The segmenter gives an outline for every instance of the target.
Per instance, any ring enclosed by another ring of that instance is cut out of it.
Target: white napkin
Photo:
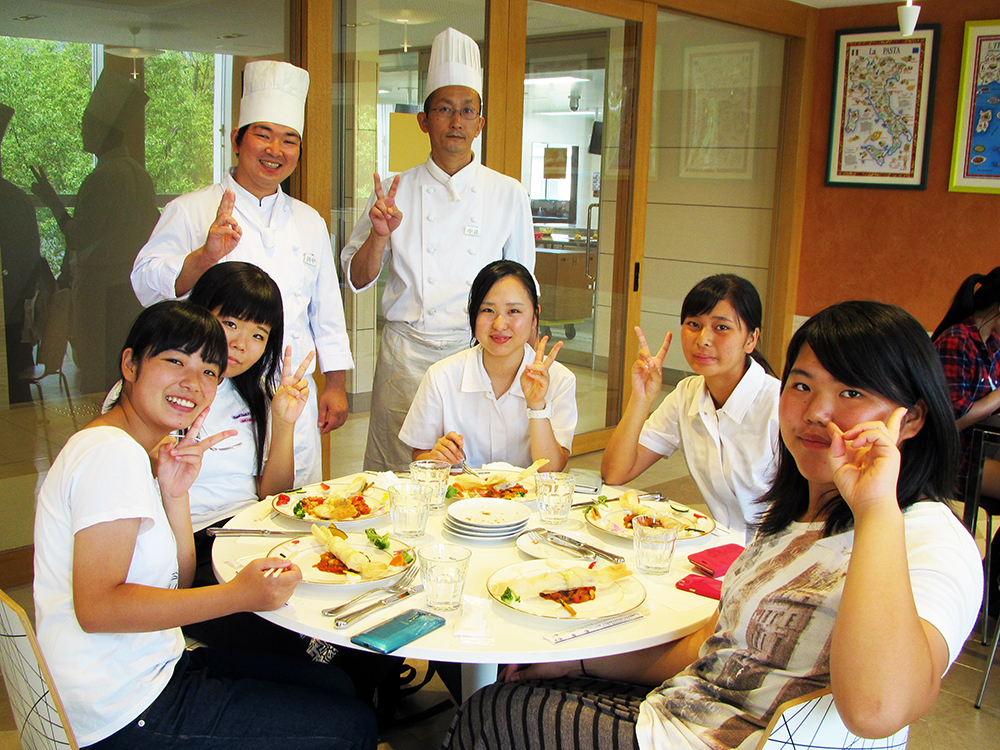
[[[375,476],[374,485],[380,489],[387,490],[405,480],[398,478],[395,473],[391,471],[386,471],[384,472],[378,472]]]
[[[464,644],[490,646],[494,645],[494,634],[491,601],[484,598],[465,595],[463,599],[461,616],[455,622],[453,632]]]
[[[517,467],[502,461],[495,462],[484,464],[481,468],[482,470],[491,471],[509,471],[518,472],[524,467]]]

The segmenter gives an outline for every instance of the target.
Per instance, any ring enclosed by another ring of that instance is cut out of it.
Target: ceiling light
[[[549,77],[528,78],[524,79],[524,85],[530,85],[565,83],[589,82],[589,79],[570,76],[551,76]]]
[[[913,5],[913,0],[907,0],[906,5],[898,6],[897,11],[899,26],[901,34],[907,37],[913,35],[917,22],[921,7],[918,5]]]

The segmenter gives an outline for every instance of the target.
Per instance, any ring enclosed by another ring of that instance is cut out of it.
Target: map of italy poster
[[[956,121],[955,138],[949,187],[951,191],[1000,193],[1000,21],[975,21],[966,23]]]
[[[897,29],[848,30],[837,32],[837,51],[832,100],[830,150],[826,184],[834,186],[881,187],[920,189],[925,188],[935,70],[935,51],[939,26],[919,28],[911,37],[903,37]]]

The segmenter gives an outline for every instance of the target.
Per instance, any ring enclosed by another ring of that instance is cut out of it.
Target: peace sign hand
[[[293,424],[302,413],[307,402],[309,393],[308,380],[305,376],[308,369],[315,356],[315,350],[309,353],[294,373],[291,372],[291,345],[285,347],[282,368],[282,375],[279,386],[272,399],[271,410],[273,420]]]
[[[634,330],[638,337],[640,345],[639,356],[632,368],[632,380],[633,394],[651,401],[657,396],[662,386],[662,369],[664,361],[672,340],[672,334],[668,332],[661,347],[655,356],[651,355],[648,343],[640,327],[636,326]]]
[[[204,248],[207,255],[213,263],[217,262],[233,251],[238,244],[242,236],[242,230],[232,215],[235,206],[236,198],[234,191],[226,189],[220,202],[216,217],[209,230]]]
[[[882,509],[890,505],[894,508],[898,508],[896,488],[900,468],[901,456],[897,443],[907,409],[899,406],[884,423],[877,420],[860,423],[844,432],[832,421],[828,423],[827,429],[832,441],[828,454],[835,484],[857,520],[868,511]]]
[[[377,172],[374,172],[374,185],[376,200],[369,212],[369,215],[375,234],[382,238],[388,238],[391,233],[396,230],[402,221],[403,215],[396,205],[395,198],[400,179],[398,174],[394,179],[387,194],[383,191],[381,178]]]
[[[209,412],[209,408],[205,408],[194,421],[183,438],[173,444],[167,442],[161,443],[158,449],[157,478],[164,501],[177,498],[187,493],[197,476],[200,469],[204,453],[220,442],[237,434],[237,430],[226,430],[199,441],[197,437]]]
[[[545,353],[545,347],[550,337],[545,335],[538,343],[534,362],[526,366],[521,373],[520,382],[527,406],[533,410],[543,409],[545,405],[545,398],[550,383],[549,370],[564,342],[560,341],[553,346],[547,357]]]

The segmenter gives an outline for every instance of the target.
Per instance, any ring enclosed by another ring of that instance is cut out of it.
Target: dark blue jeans
[[[373,711],[356,699],[351,681],[339,668],[274,654],[248,651],[201,648],[184,652],[166,688],[142,714],[113,735],[88,747],[104,749],[163,748],[237,748],[241,750],[333,748],[349,750],[374,750],[377,745],[377,728]]]

